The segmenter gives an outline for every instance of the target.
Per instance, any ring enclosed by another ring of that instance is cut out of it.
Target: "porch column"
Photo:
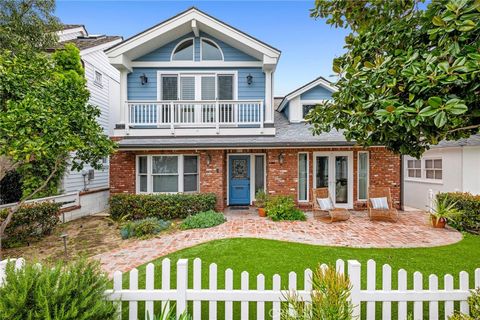
[[[271,70],[265,70],[265,78],[266,76],[265,83],[265,123],[273,123],[273,83],[272,79],[273,71]]]
[[[126,102],[128,98],[127,91],[128,89],[127,84],[127,80],[128,70],[124,69],[120,71],[120,107],[119,111],[120,113],[119,117],[120,121],[119,120],[120,124],[124,124],[126,123],[125,114]]]

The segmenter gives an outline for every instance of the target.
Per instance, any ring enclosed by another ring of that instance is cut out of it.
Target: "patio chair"
[[[369,196],[367,201],[368,215],[371,220],[386,220],[395,222],[398,220],[399,216],[397,209],[393,205],[390,188],[386,187],[376,187],[369,189]],[[384,208],[377,208],[380,206],[384,206]],[[376,209],[373,202],[376,202]],[[386,203],[384,202],[386,197]]]
[[[347,209],[341,208],[337,208],[333,207],[333,208],[329,210],[323,210],[318,203],[317,199],[324,199],[331,198],[327,188],[312,188],[312,209],[315,218],[319,217],[315,214],[318,212],[328,212],[328,217],[325,222],[329,223],[348,220],[350,217],[350,213]],[[333,206],[333,202],[332,205]]]

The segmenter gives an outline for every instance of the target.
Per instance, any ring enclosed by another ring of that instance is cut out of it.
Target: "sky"
[[[334,80],[332,69],[333,58],[343,53],[344,37],[348,34],[347,30],[334,28],[326,24],[324,20],[316,20],[309,17],[309,11],[314,5],[314,0],[308,1],[162,1],[131,1],[57,0],[56,14],[64,24],[84,24],[90,34],[96,34],[119,35],[127,38],[171,17],[182,11],[194,6],[207,13],[257,38],[282,51],[280,59],[275,74],[275,96],[282,96],[294,90],[319,76]]]

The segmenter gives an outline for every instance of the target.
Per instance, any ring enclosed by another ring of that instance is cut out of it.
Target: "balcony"
[[[126,114],[126,133],[128,134],[131,129],[165,129],[169,130],[171,134],[175,134],[180,129],[199,129],[203,128],[213,130],[219,135],[221,128],[258,128],[263,131],[264,123],[264,107],[263,100],[247,100],[183,101],[127,101],[125,110]]]

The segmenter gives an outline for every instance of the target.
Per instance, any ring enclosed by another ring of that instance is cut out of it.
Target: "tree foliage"
[[[421,0],[373,0],[369,1],[329,0],[317,0],[312,13],[313,17],[327,18],[327,23],[336,27],[347,27],[352,31],[345,39],[346,53],[334,60],[333,71],[340,76],[337,84],[339,91],[333,94],[333,100],[316,107],[307,117],[315,134],[335,128],[343,130],[347,139],[356,141],[362,146],[383,145],[394,151],[418,157],[428,148],[444,139],[457,139],[478,133],[480,125],[480,0],[434,0],[426,6]]]

